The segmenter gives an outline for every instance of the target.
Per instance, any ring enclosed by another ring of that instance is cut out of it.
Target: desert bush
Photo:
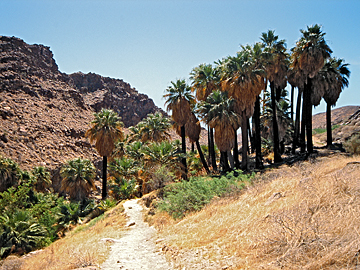
[[[164,197],[163,201],[159,202],[159,209],[168,212],[174,219],[181,218],[189,212],[195,211],[199,211],[215,197],[236,192],[244,188],[246,182],[251,182],[251,176],[244,175],[239,171],[235,171],[221,177],[193,177],[188,181],[183,181],[166,186],[164,190]]]
[[[359,154],[360,152],[360,135],[358,134],[356,134],[352,136],[344,143],[344,149],[345,147],[346,151],[352,154]]]
[[[166,166],[162,165],[158,165],[153,168],[152,169],[148,176],[149,178],[148,184],[151,191],[152,190],[160,189],[162,188],[167,184],[175,181],[176,177],[174,171]]]

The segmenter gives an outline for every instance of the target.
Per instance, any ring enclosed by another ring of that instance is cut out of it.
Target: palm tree
[[[327,147],[331,147],[332,143],[331,115],[331,106],[335,105],[343,88],[348,86],[349,82],[347,78],[350,76],[350,71],[348,68],[349,64],[345,64],[343,59],[331,58],[326,61],[326,62],[321,70],[317,74],[314,78],[314,91],[323,93],[322,97],[323,97],[327,105],[326,110],[326,116],[327,138]]]
[[[39,192],[44,192],[50,187],[52,183],[50,175],[50,173],[45,167],[41,166],[38,166],[33,168],[32,173],[33,176],[35,181],[35,189]]]
[[[254,113],[252,117],[253,123],[254,132],[255,136],[253,138],[254,140],[256,156],[255,161],[255,168],[259,169],[263,168],[261,148],[261,140],[260,117],[261,113],[260,106],[260,95],[258,95],[255,102],[254,107]],[[248,51],[254,63],[254,70],[263,70],[265,67],[265,62],[267,54],[263,49],[263,44],[257,42],[252,46],[248,45],[246,46],[242,46],[243,49]],[[267,80],[265,86],[264,93],[266,90]],[[262,75],[259,73],[262,76],[266,78],[265,73]]]
[[[248,119],[253,115],[255,102],[260,93],[265,87],[264,76],[263,78],[264,73],[262,69],[255,69],[256,62],[250,51],[243,48],[243,50],[237,53],[236,57],[229,57],[224,60],[221,67],[222,75],[221,81],[222,90],[228,92],[229,97],[235,98],[235,104],[234,108],[236,113],[241,116],[242,140],[242,169],[246,170],[248,166],[247,156],[248,148],[248,142],[247,127]]]
[[[200,102],[201,101],[205,101],[208,96],[214,91],[219,89],[220,85],[219,84],[220,80],[219,73],[219,69],[215,67],[215,68],[210,64],[201,64],[197,67],[193,68],[190,74],[190,80],[192,81],[191,88],[193,92],[195,92],[196,99]],[[208,139],[209,155],[213,169],[213,170],[217,170],[216,162],[216,158],[214,145],[213,130],[212,128],[208,127]]]
[[[65,163],[60,170],[60,174],[62,178],[61,186],[61,190],[69,194],[71,199],[80,201],[87,197],[90,193],[94,188],[95,190],[94,179],[96,175],[96,170],[94,166],[89,159],[84,159],[78,158],[76,159],[70,160]]]
[[[273,147],[274,153],[274,162],[279,162],[282,160],[281,155],[279,148],[279,129],[278,127],[276,103],[279,101],[281,89],[285,88],[286,84],[287,62],[288,56],[286,53],[286,45],[285,40],[278,40],[278,36],[276,35],[274,30],[268,30],[268,32],[263,32],[261,38],[266,55],[266,59],[265,68],[267,79],[270,83],[270,90],[272,114]]]
[[[186,83],[184,79],[179,79],[175,82],[171,81],[171,85],[166,89],[166,94],[164,95],[167,111],[172,111],[172,118],[181,128],[182,148],[182,152],[186,155],[185,125],[191,115],[191,111],[195,101],[194,97],[191,94],[191,88]],[[184,172],[183,178],[187,180],[187,172],[186,159],[185,157],[181,160],[184,168]]]
[[[110,156],[115,147],[115,143],[120,140],[123,140],[124,136],[122,129],[123,124],[120,120],[120,117],[112,110],[103,109],[98,113],[94,113],[95,119],[91,123],[91,128],[86,132],[85,136],[89,138],[91,143],[95,140],[95,147],[98,152],[100,156],[103,156],[103,180],[102,199],[105,199],[107,196],[107,157]]]
[[[140,170],[138,166],[138,162],[130,158],[124,157],[116,158],[111,161],[109,165],[109,172],[112,177],[110,184],[110,190],[112,191],[112,195],[115,199],[120,200],[128,199],[132,197],[137,191],[138,187],[136,179],[138,178]]]
[[[240,116],[235,111],[235,106],[236,101],[232,97],[228,97],[227,92],[214,91],[213,93],[209,95],[206,101],[202,101],[199,105],[198,111],[201,116],[203,121],[215,130],[215,142],[221,153],[222,164],[223,166],[223,171],[228,171],[230,168],[228,163],[228,159],[227,152],[231,150],[234,146],[234,139],[236,130],[240,125]]]
[[[291,65],[295,71],[301,74],[300,77],[305,78],[303,82],[303,113],[305,117],[304,121],[306,129],[307,145],[306,143],[308,155],[313,152],[312,131],[312,95],[314,95],[312,84],[312,80],[324,65],[326,59],[329,58],[332,51],[324,39],[325,34],[321,30],[321,26],[317,24],[313,26],[308,26],[306,30],[300,30],[302,35],[295,47],[291,49],[292,53],[291,57],[292,59]]]
[[[32,217],[29,211],[23,210],[18,210],[15,212],[3,213],[0,217],[0,244],[1,242],[0,256],[1,258],[5,257],[11,253],[14,252],[22,254],[30,251],[38,246],[38,245],[48,234],[45,228],[37,222],[37,220]]]
[[[219,77],[217,69],[215,68],[210,64],[201,64],[197,67],[193,68],[190,74],[190,80],[192,81],[191,88],[192,86],[192,91],[195,92],[196,99],[199,101],[203,101],[214,91],[218,89]]]
[[[143,119],[138,125],[140,138],[142,142],[150,141],[153,142],[160,142],[166,140],[170,138],[170,134],[168,132],[171,126],[171,124],[168,118],[163,116],[161,113],[158,112],[154,114],[148,114],[147,118]]]
[[[0,192],[2,192],[13,186],[17,186],[19,184],[21,177],[21,171],[17,163],[12,160],[8,158],[5,158],[0,156]]]
[[[301,111],[301,102],[303,90],[303,82],[305,79],[301,77],[302,74],[295,71],[292,63],[290,63],[290,67],[287,75],[288,81],[292,88],[292,92],[294,87],[298,87],[298,92],[296,106],[294,130],[292,146],[292,153],[295,154],[296,149],[299,144],[300,127]],[[305,133],[302,134],[305,135]]]
[[[210,171],[207,164],[200,145],[199,141],[201,130],[200,122],[196,117],[194,113],[192,112],[190,117],[185,126],[186,135],[187,135],[191,143],[194,144],[195,142],[200,157],[201,163],[202,161],[203,166],[207,173],[210,173]]]

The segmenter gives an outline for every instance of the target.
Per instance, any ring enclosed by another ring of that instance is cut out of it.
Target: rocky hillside
[[[20,164],[21,168],[28,169],[38,165],[44,165],[53,170],[57,170],[64,161],[81,156],[88,158],[97,159],[97,154],[85,138],[84,134],[93,118],[93,113],[105,108],[109,108],[118,112],[127,127],[135,124],[150,113],[161,111],[148,96],[139,93],[127,83],[122,80],[107,78],[91,73],[87,74],[75,73],[70,75],[60,72],[49,47],[41,45],[29,45],[19,38],[0,36],[0,154],[11,158]]]
[[[332,125],[338,125],[332,132],[333,140],[334,143],[343,144],[352,136],[360,132],[360,106],[345,106],[332,110]],[[325,113],[321,113],[313,116],[313,128],[326,129],[326,117]],[[326,132],[322,133],[316,134],[314,139],[322,145],[326,145]]]
[[[337,108],[332,110],[331,119],[332,117],[332,125],[337,125],[341,124],[345,122],[355,113],[360,109],[360,106],[342,106],[344,107]],[[313,115],[313,119],[312,120],[314,129],[319,128],[326,128],[326,113],[324,112],[325,113],[320,113]]]

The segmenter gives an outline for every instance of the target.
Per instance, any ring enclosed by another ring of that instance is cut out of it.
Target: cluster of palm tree
[[[170,120],[159,113],[151,114],[136,125],[129,128],[130,133],[125,137],[122,128],[123,125],[119,116],[112,110],[103,109],[98,113],[94,114],[95,118],[91,123],[91,128],[85,133],[91,142],[95,142],[95,147],[103,159],[102,199],[106,199],[108,195],[108,187],[109,185],[113,197],[117,199],[125,199],[135,195],[140,195],[163,186],[165,179],[160,177],[154,177],[160,171],[165,171],[170,175],[174,175],[184,172],[184,168],[179,161],[184,159],[180,150],[178,141],[170,141],[170,136],[169,132],[171,125]],[[87,196],[94,187],[95,170],[88,160],[76,159],[65,164],[61,172],[62,178],[63,190],[70,194],[70,197],[78,200]],[[107,168],[108,158],[110,163],[109,167],[110,183],[108,184]]]
[[[293,154],[299,146],[301,152],[313,153],[312,130],[312,106],[317,106],[323,98],[327,104],[327,122],[328,146],[332,145],[331,130],[331,106],[335,105],[343,88],[348,85],[349,70],[344,60],[331,57],[332,51],[325,41],[321,26],[316,24],[300,31],[302,35],[290,52],[287,51],[285,40],[280,40],[273,30],[262,33],[260,41],[252,45],[241,46],[241,50],[234,56],[229,56],[210,64],[201,64],[190,71],[190,86],[184,79],[171,82],[164,96],[167,110],[171,111],[173,119],[182,138],[182,150],[185,155],[185,136],[189,137],[194,128],[189,122],[199,122],[198,117],[208,126],[209,163],[213,170],[217,170],[216,159],[214,149],[214,141],[221,152],[220,162],[223,172],[230,169],[228,161],[235,166],[244,170],[248,170],[249,136],[251,143],[251,150],[256,153],[255,168],[262,168],[262,142],[267,141],[271,142],[275,162],[281,162],[285,144],[292,144]],[[242,141],[241,166],[238,157],[237,131],[241,127]],[[298,96],[296,104],[295,122],[293,119],[294,105],[294,87],[298,87]],[[286,99],[287,94],[286,87],[288,83],[292,86],[291,95],[291,103]],[[186,160],[182,159],[183,165],[186,173]]]
[[[156,177],[159,171],[165,171],[169,174],[181,174],[184,169],[180,162],[183,158],[178,141],[171,141],[171,137],[169,133],[171,126],[170,119],[158,112],[154,114],[150,114],[136,125],[129,128],[130,134],[124,139],[116,144],[113,154],[110,169],[111,178],[113,183],[111,186],[113,191],[119,188],[119,184],[130,189],[126,190],[124,188],[125,196],[129,197],[131,189],[133,194],[141,195],[149,192],[152,190],[163,187],[166,181],[171,181],[172,178],[167,179]],[[134,183],[132,186],[130,183]]]
[[[226,172],[234,167],[249,170],[248,153],[255,153],[255,168],[263,168],[262,155],[264,144],[271,145],[274,162],[280,162],[286,145],[292,144],[293,154],[300,146],[300,152],[313,153],[312,132],[312,106],[317,106],[323,98],[327,104],[328,147],[332,145],[331,130],[331,106],[335,105],[343,88],[348,85],[349,69],[342,59],[331,57],[332,52],[324,39],[325,35],[318,24],[301,31],[301,36],[295,47],[287,52],[285,40],[280,40],[273,30],[262,33],[259,41],[252,45],[241,46],[241,50],[234,56],[229,56],[210,64],[201,64],[190,71],[190,85],[185,79],[173,80],[164,95],[166,108],[171,114],[174,129],[181,137],[181,150],[179,142],[170,142],[169,129],[171,125],[169,119],[159,114],[151,114],[135,126],[129,128],[130,134],[125,138],[120,117],[112,111],[103,109],[100,113],[95,114],[95,118],[86,134],[103,159],[103,181],[102,196],[104,200],[107,196],[107,164],[109,156],[111,163],[110,170],[111,188],[124,186],[123,192],[128,193],[140,186],[143,193],[149,190],[149,182],[153,181],[153,173],[167,167],[170,174],[180,174],[184,180],[188,178],[188,166],[186,158],[186,136],[192,144],[196,144],[200,159],[206,172],[217,171],[217,157],[215,151],[215,143],[220,152],[220,167]],[[199,142],[201,128],[200,119],[208,127],[208,157],[206,161]],[[242,147],[240,164],[237,136],[239,128],[241,128]],[[294,90],[296,86],[298,94],[294,121]],[[289,105],[286,87],[289,82],[291,86],[291,101]],[[164,181],[160,181],[156,186],[162,186]],[[92,187],[90,182],[86,194]]]

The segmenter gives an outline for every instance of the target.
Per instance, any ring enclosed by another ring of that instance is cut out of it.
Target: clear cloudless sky
[[[108,77],[122,79],[140,92],[152,98],[157,106],[164,108],[163,94],[170,82],[179,79],[188,79],[191,69],[202,63],[211,63],[229,55],[235,55],[241,45],[252,44],[259,41],[260,34],[270,29],[275,31],[280,39],[285,39],[289,50],[294,47],[301,35],[300,30],[316,23],[322,25],[322,29],[326,34],[325,39],[333,51],[333,56],[345,59],[351,71],[349,87],[344,90],[335,107],[347,105],[360,105],[360,49],[360,0],[354,0],[217,0],[58,0],[0,0],[0,35],[19,37],[29,44],[43,44],[50,47],[60,70],[68,74],[80,71],[85,73],[92,72]],[[325,112],[325,103],[323,101],[313,112]]]

